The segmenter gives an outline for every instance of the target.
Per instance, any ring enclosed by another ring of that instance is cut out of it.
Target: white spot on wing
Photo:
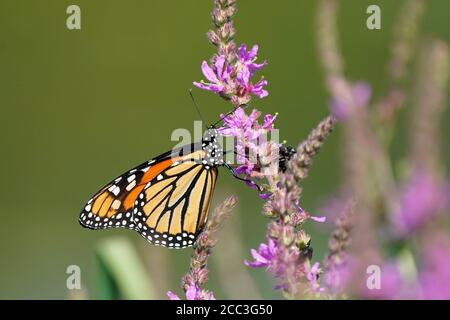
[[[112,193],[116,196],[119,194],[120,190],[121,189],[117,186],[115,186],[115,187],[112,191]]]
[[[135,187],[136,183],[136,182],[134,179],[132,182],[127,185],[126,190],[129,191]]]
[[[121,201],[116,199],[112,204],[111,207],[116,210],[119,209],[120,205],[121,205]]]

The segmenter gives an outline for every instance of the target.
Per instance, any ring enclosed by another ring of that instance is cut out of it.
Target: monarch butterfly
[[[207,221],[207,215],[211,199],[215,186],[218,173],[218,167],[223,165],[229,169],[236,178],[257,185],[250,181],[237,176],[233,169],[223,160],[224,153],[217,141],[218,131],[212,126],[206,132],[201,142],[167,152],[155,158],[143,163],[114,179],[93,196],[85,205],[78,220],[82,226],[90,229],[127,228],[136,231],[150,243],[171,248],[183,248],[192,246]]]

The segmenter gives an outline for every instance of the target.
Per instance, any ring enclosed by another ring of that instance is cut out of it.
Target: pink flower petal
[[[209,83],[205,83],[193,82],[193,85],[197,87],[198,88],[205,90],[210,91],[217,93],[223,92],[224,88],[224,86],[222,85],[218,85]]]
[[[216,58],[215,65],[217,74],[219,79],[223,80],[224,79],[223,77],[225,69],[224,67],[225,65],[225,57],[221,56],[220,56]]]
[[[257,55],[259,47],[256,43],[248,53],[248,58],[249,60],[253,60]]]
[[[171,291],[167,291],[166,295],[167,295],[170,300],[180,300],[180,299],[176,294]]]
[[[213,83],[218,83],[219,81],[215,73],[205,60],[203,61],[201,68],[204,75],[207,79],[209,81]]]
[[[326,217],[324,216],[319,217],[317,216],[310,216],[309,218],[314,221],[323,223],[324,222],[326,221]]]
[[[247,53],[247,48],[246,44],[240,44],[242,45],[238,48],[237,53],[239,59],[241,60],[245,60]]]

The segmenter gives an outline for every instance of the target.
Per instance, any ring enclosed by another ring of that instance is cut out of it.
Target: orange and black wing
[[[183,248],[192,246],[198,235],[202,230],[206,222],[209,206],[216,182],[218,171],[217,167],[206,167],[198,159],[204,158],[204,150],[199,150],[191,154],[182,157],[163,170],[151,181],[146,184],[137,199],[133,210],[134,220],[142,236],[155,245],[160,245],[171,248]]]
[[[149,161],[145,162],[115,179],[104,187],[89,200],[82,210],[79,221],[82,226],[92,229],[119,228],[128,228],[138,232],[151,243],[174,248],[182,248],[191,246],[206,222],[209,205],[214,188],[218,172],[217,167],[207,167],[203,165],[204,151],[197,145],[192,145],[187,153],[184,149],[174,152],[169,152]]]

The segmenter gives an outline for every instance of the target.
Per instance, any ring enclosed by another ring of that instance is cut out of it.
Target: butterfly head
[[[214,127],[209,127],[202,139],[202,148],[205,152],[205,157],[202,161],[204,165],[208,167],[213,166],[218,166],[223,164],[223,151],[218,141],[219,131]]]

